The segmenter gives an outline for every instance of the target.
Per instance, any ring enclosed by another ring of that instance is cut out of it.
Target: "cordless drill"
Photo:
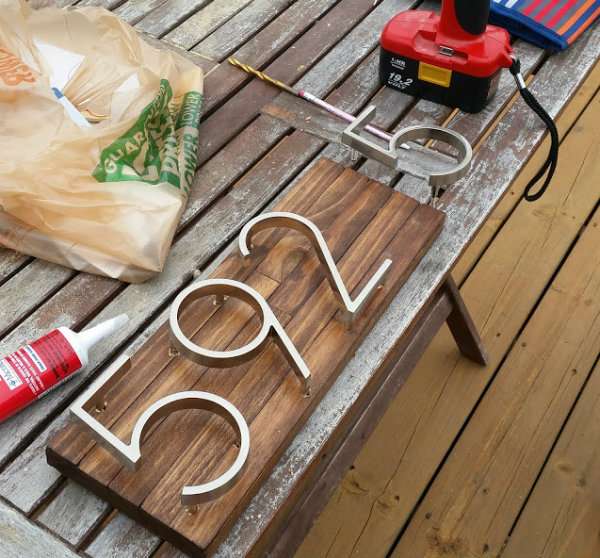
[[[509,34],[504,29],[488,24],[491,0],[443,0],[441,14],[429,11],[413,10],[400,13],[387,23],[381,36],[380,79],[383,84],[412,95],[450,106],[472,113],[481,111],[496,92],[501,69],[512,67],[513,60]]]

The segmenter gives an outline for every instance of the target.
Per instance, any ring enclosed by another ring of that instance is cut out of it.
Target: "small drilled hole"
[[[94,411],[98,414],[99,414],[105,411],[107,407],[107,403],[105,400],[104,402],[96,404]]]

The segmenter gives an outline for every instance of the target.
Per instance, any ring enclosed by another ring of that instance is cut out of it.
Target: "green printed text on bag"
[[[150,184],[168,183],[188,194],[191,186],[197,163],[198,129],[203,97],[198,91],[190,91],[184,95],[181,103],[175,102],[169,80],[161,79],[159,92],[141,113],[134,125],[124,134],[101,152],[100,161],[93,174],[98,182],[140,181]]]

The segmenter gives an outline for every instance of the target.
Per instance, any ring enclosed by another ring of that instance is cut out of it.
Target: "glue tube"
[[[81,332],[77,333],[65,327],[56,328],[37,340],[23,346],[13,353],[0,360],[0,422],[2,422],[72,377],[76,373],[84,369],[89,361],[88,351],[97,343],[123,326],[128,320],[128,315],[122,314]]]

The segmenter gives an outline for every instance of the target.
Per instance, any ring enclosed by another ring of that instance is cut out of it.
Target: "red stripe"
[[[555,7],[559,0],[553,0],[549,2],[548,2],[546,6],[537,14],[535,18],[536,20],[541,22],[543,19],[551,9]]]
[[[557,11],[557,12],[546,25],[547,27],[552,28],[560,21],[566,12],[570,9],[576,4],[578,0],[568,0],[562,8]]]
[[[534,0],[524,11],[523,13],[528,16],[533,12],[542,1],[543,0]]]

